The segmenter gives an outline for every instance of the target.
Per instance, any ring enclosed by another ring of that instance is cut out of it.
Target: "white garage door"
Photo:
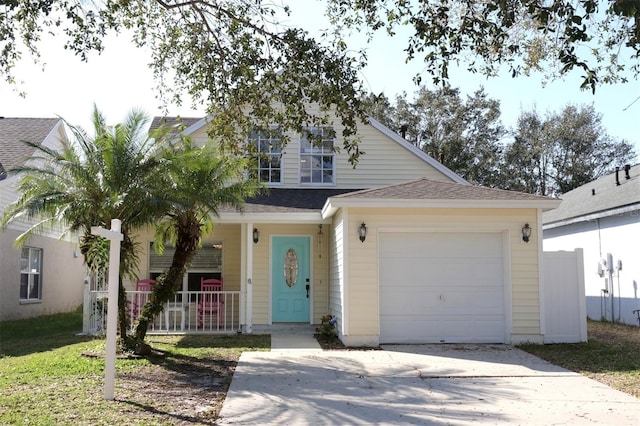
[[[503,343],[505,338],[504,292],[502,235],[498,233],[381,233],[380,238],[380,343]]]

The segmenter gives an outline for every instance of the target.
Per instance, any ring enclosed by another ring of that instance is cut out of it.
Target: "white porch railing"
[[[156,317],[149,327],[148,334],[174,333],[178,334],[209,333],[228,333],[237,332],[241,328],[240,305],[240,291],[226,291],[214,292],[188,291],[186,292],[179,292],[166,304],[162,313]],[[89,324],[89,333],[94,334],[101,334],[106,332],[106,306],[107,294],[103,291],[90,291],[90,298],[91,314]],[[135,291],[127,291],[127,316],[131,329],[135,323],[137,317],[151,292]],[[220,310],[214,312],[205,304],[212,299],[221,301],[219,305]]]

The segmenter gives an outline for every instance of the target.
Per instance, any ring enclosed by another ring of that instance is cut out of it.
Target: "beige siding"
[[[355,168],[348,162],[349,154],[344,150],[342,134],[343,127],[334,117],[336,136],[335,145],[339,151],[334,159],[336,184],[327,187],[355,188],[360,189],[394,184],[422,177],[438,180],[450,181],[452,180],[404,147],[392,140],[372,126],[360,124],[358,130],[361,138],[360,150],[364,152]],[[284,151],[282,159],[282,171],[283,181],[273,187],[293,188],[301,186],[299,182],[299,145],[300,135],[296,133],[288,133],[290,140]],[[192,139],[198,143],[205,143],[207,139],[205,128],[191,134]],[[305,187],[314,187],[318,185],[308,185]]]
[[[338,186],[352,188],[375,187],[398,183],[422,177],[426,177],[435,180],[452,181],[447,177],[401,145],[393,141],[372,126],[362,124],[359,128],[359,134],[363,137],[359,148],[366,153],[362,156],[355,169],[348,162],[348,154],[343,150],[338,154],[336,164],[336,171]],[[343,140],[337,139],[335,144],[340,147]]]
[[[260,239],[258,243],[253,245],[253,324],[270,324],[270,269],[270,257],[269,253],[270,249],[270,232],[276,232],[267,226],[255,225],[260,230]]]
[[[540,335],[540,298],[538,286],[538,257],[536,235],[535,230],[528,245],[521,241],[521,229],[525,221],[537,230],[536,209],[521,210],[517,209],[373,209],[369,210],[349,209],[349,272],[346,278],[349,290],[349,307],[350,317],[348,334],[357,335],[367,335],[378,334],[379,327],[378,270],[370,266],[377,264],[378,242],[378,233],[382,227],[386,231],[416,228],[425,231],[449,230],[470,231],[501,231],[510,238],[504,249],[509,262],[505,279],[507,288],[511,290],[511,313],[512,318],[511,335]],[[357,237],[356,230],[362,221],[366,223],[368,230],[366,241],[361,244]]]
[[[20,269],[21,249],[13,246],[14,241],[19,233],[11,230],[5,230],[0,235],[0,320],[20,319],[55,313],[71,311],[81,305],[83,298],[84,268],[82,256],[77,256],[79,251],[76,244],[36,235],[31,238],[26,246],[42,249],[43,262],[42,269],[42,286],[41,301],[20,302]]]
[[[210,139],[209,138],[205,131],[199,131],[192,136],[193,143],[197,146],[203,146],[208,143]]]
[[[224,289],[230,291],[241,291],[241,285],[240,279],[241,269],[241,225],[215,225],[213,234],[205,239],[205,243],[212,244],[215,242],[221,242],[223,246],[222,253],[222,274],[224,285]]]

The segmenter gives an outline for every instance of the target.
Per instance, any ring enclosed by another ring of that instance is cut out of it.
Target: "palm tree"
[[[17,187],[22,196],[7,208],[2,219],[2,226],[6,227],[11,222],[22,219],[36,220],[32,226],[18,238],[18,243],[23,243],[32,235],[45,230],[62,226],[65,232],[80,233],[80,249],[89,267],[97,266],[107,251],[101,238],[91,234],[91,226],[109,226],[113,218],[121,219],[124,238],[121,249],[120,272],[119,328],[121,336],[126,336],[127,324],[125,314],[126,297],[122,283],[122,277],[135,278],[138,262],[138,246],[130,237],[131,231],[155,222],[158,218],[163,216],[162,206],[155,198],[157,194],[150,190],[159,173],[160,161],[158,154],[162,139],[166,133],[162,131],[149,135],[146,128],[149,118],[139,110],[130,112],[124,123],[113,126],[107,126],[103,117],[94,105],[93,116],[94,136],[89,136],[81,127],[69,126],[73,138],[63,137],[59,150],[51,149],[34,142],[25,142],[35,150],[33,160],[11,171],[22,176]]]
[[[163,248],[165,243],[170,243],[176,247],[170,268],[159,276],[148,301],[143,308],[134,326],[132,346],[145,348],[143,342],[149,325],[155,316],[161,313],[164,306],[180,288],[186,271],[203,237],[213,230],[212,218],[220,216],[218,211],[221,206],[231,206],[242,211],[245,198],[255,195],[261,188],[257,181],[242,179],[247,166],[246,159],[233,156],[221,156],[216,148],[210,144],[200,147],[194,147],[189,139],[183,139],[178,145],[169,147],[164,152],[163,159],[166,167],[162,184],[162,199],[167,205],[164,221],[157,226],[154,247]]]
[[[123,238],[120,263],[118,319],[121,342],[128,350],[143,342],[149,324],[179,288],[183,276],[203,236],[212,229],[212,216],[218,216],[219,206],[226,205],[242,209],[244,198],[256,194],[260,187],[256,181],[242,179],[247,160],[234,156],[221,157],[213,146],[194,147],[188,138],[168,139],[170,129],[159,129],[149,134],[146,129],[149,119],[141,111],[132,111],[121,125],[107,126],[103,117],[94,106],[93,116],[94,136],[90,137],[79,127],[69,126],[73,138],[63,138],[59,151],[31,142],[27,142],[35,151],[34,160],[10,172],[23,175],[17,187],[22,196],[7,208],[2,219],[2,227],[21,219],[38,220],[18,239],[21,244],[33,233],[61,226],[68,232],[80,233],[80,249],[89,267],[104,263],[107,250],[104,240],[91,234],[91,226],[109,227],[112,219],[121,219]],[[131,237],[132,232],[158,223],[156,245],[160,247],[169,242],[175,245],[176,251],[170,268],[159,279],[135,326],[134,339],[127,338],[126,295],[122,282],[123,278],[135,279],[138,265],[138,245]]]

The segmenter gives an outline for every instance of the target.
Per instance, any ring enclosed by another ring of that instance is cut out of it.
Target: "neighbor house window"
[[[335,183],[334,176],[334,140],[335,132],[330,128],[310,128],[305,130],[301,136],[300,141],[300,182],[312,184],[331,184]]]
[[[282,179],[281,156],[282,158],[282,133],[280,129],[276,128],[265,130],[254,130],[249,138],[251,154],[255,158],[257,169],[256,174],[260,181],[266,183],[281,183]]]
[[[40,300],[42,296],[41,292],[42,280],[42,250],[37,248],[23,247],[21,253],[21,266],[20,289],[20,300]]]

